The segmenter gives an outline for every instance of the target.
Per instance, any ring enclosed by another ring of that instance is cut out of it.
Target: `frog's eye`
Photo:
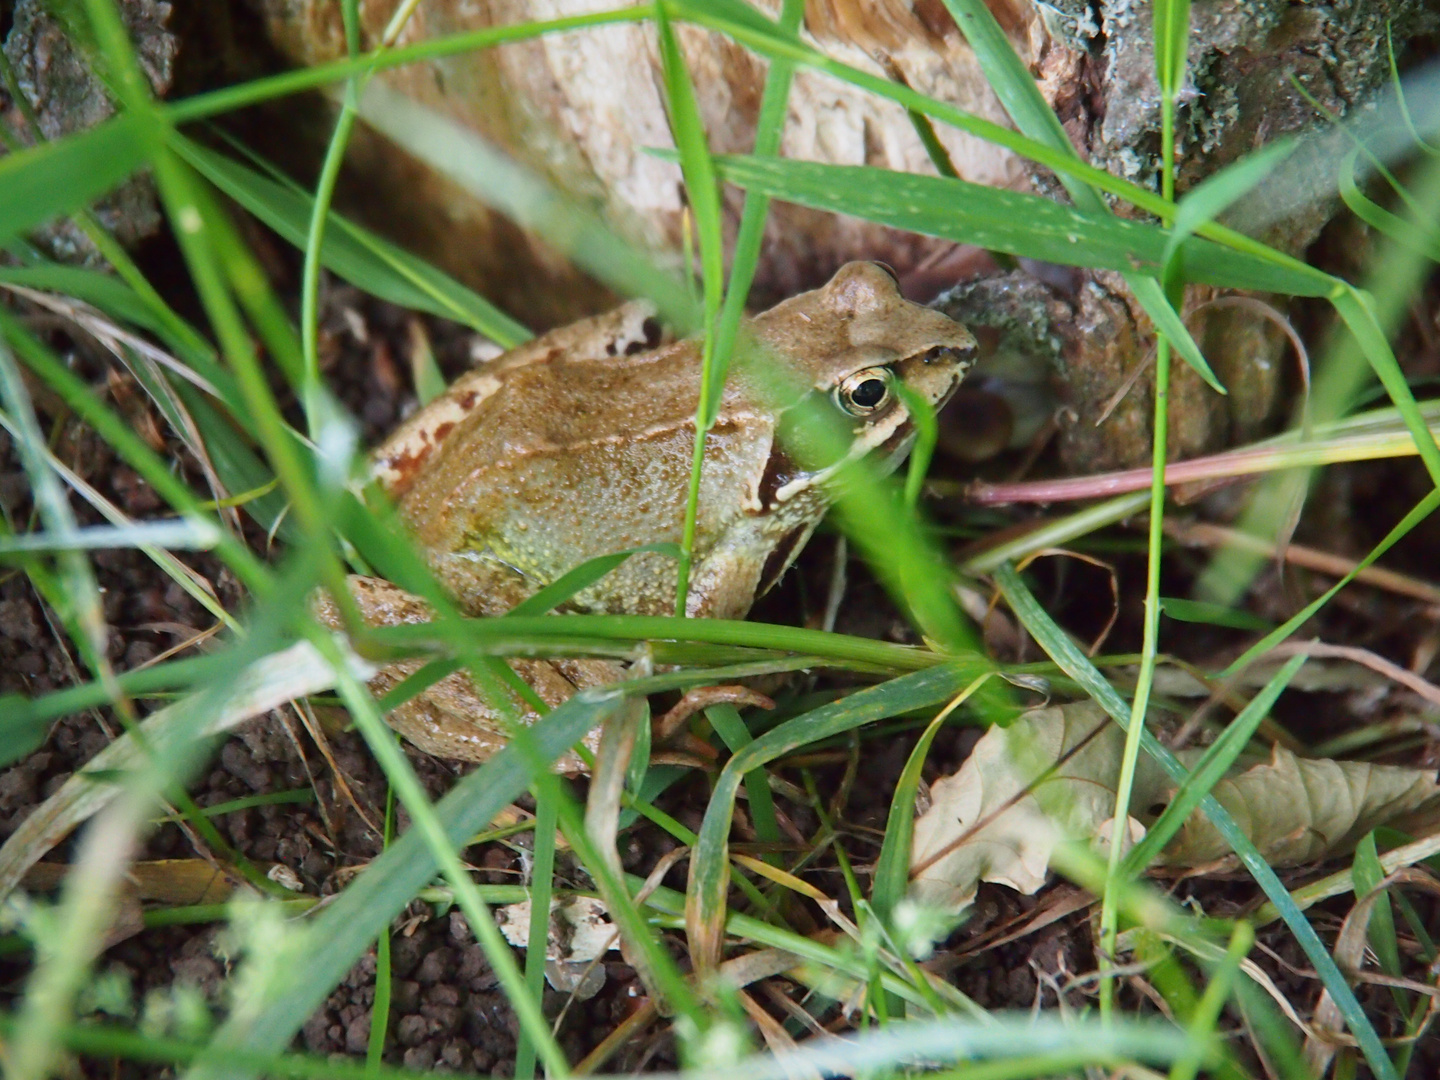
[[[891,370],[885,367],[870,367],[853,373],[845,378],[837,387],[835,393],[837,404],[848,414],[859,417],[871,415],[889,404],[893,397],[892,387],[894,376]]]

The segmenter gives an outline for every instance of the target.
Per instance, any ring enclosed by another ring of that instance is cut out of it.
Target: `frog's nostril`
[[[963,364],[973,359],[976,351],[975,347],[935,346],[925,352],[921,357],[922,362],[926,364],[933,364],[943,360],[955,364]]]

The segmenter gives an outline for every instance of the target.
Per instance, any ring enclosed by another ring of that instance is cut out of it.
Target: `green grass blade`
[[[983,0],[945,0],[945,5],[974,51],[986,79],[1020,132],[1036,142],[1080,161],[1070,139],[1024,63],[1016,53],[995,17]],[[1093,213],[1109,213],[1105,202],[1091,186],[1062,171],[1056,173],[1078,208]]]
[[[653,18],[654,8],[648,3],[616,10],[596,12],[544,21],[526,22],[482,29],[389,49],[378,49],[355,57],[293,70],[167,103],[163,112],[172,124],[179,125],[216,116],[274,99],[339,83],[352,77],[486,49],[501,44],[530,40],[547,35],[618,23],[644,21]]]
[[[1316,365],[1307,418],[1318,429],[1355,409],[1360,394],[1370,382],[1372,369],[1355,337],[1344,332],[1332,334],[1323,355]],[[1387,240],[1377,251],[1365,279],[1367,295],[1374,297],[1385,334],[1394,334],[1410,310],[1410,299],[1433,264],[1408,248]],[[1309,487],[1309,472],[1292,472],[1268,476],[1255,491],[1236,527],[1252,536],[1272,542],[1286,526],[1297,492]],[[1199,598],[1233,605],[1265,563],[1265,555],[1232,547],[1219,550],[1196,583],[1195,593]],[[1440,164],[1430,163],[1417,178],[1416,187],[1432,204],[1440,195]]]
[[[648,296],[655,301],[663,317],[682,334],[698,328],[701,320],[681,281],[655,268],[652,259],[614,234],[597,217],[467,129],[373,82],[360,98],[359,114],[366,122],[406,150],[518,224],[541,235],[583,267],[624,294]]]
[[[300,334],[304,377],[299,396],[306,418],[308,435],[314,440],[325,424],[325,404],[320,376],[319,333],[320,274],[324,252],[324,243],[335,188],[355,123],[356,79],[351,79],[345,84],[341,105],[310,200],[310,208],[303,241],[300,246],[303,256],[300,289]],[[358,28],[354,0],[344,0],[341,6],[349,54],[357,53]]]
[[[543,1006],[546,967],[551,921],[549,916],[553,895],[555,863],[555,836],[558,820],[557,810],[554,800],[542,797],[537,798],[533,837],[533,857],[529,894],[531,917],[525,957],[525,977],[526,989],[538,1008]],[[530,1080],[534,1077],[537,1053],[534,1042],[522,1028],[517,1042],[514,1080]]]
[[[934,738],[953,709],[947,706],[925,728],[908,758],[897,783],[891,801],[881,852],[876,864],[872,885],[871,902],[877,915],[888,922],[896,906],[904,896],[908,885],[916,807],[916,798],[925,761]]]
[[[1342,589],[1429,516],[1440,508],[1440,488],[1429,493],[1362,559],[1343,577],[1324,593],[1308,604],[1283,624],[1266,635],[1233,661],[1221,674],[1222,679],[1242,670],[1295,632],[1311,618]]]
[[[1175,621],[1197,623],[1267,633],[1275,627],[1270,622],[1248,611],[1223,605],[1172,597],[1161,597],[1161,612]]]
[[[1368,936],[1382,971],[1391,977],[1399,978],[1403,975],[1392,909],[1388,897],[1378,899],[1371,913]],[[1357,845],[1353,856],[1352,869],[1355,897],[1362,898],[1380,886],[1386,875],[1379,859],[1374,831],[1370,831]],[[1403,993],[1397,988],[1392,988],[1402,1012],[1406,1011]]]
[[[1335,961],[1277,875],[1242,832],[1232,816],[1208,793],[1199,806],[1249,871],[1284,920],[1331,995],[1372,1070],[1384,1080],[1398,1080],[1380,1039]],[[995,572],[995,579],[1017,617],[1052,659],[1124,728],[1130,723],[1130,706],[1041,607],[1013,568],[1006,564]],[[1171,753],[1146,730],[1141,736],[1144,749],[1176,783],[1183,784],[1189,773]]]
[[[529,339],[530,331],[477,294],[434,267],[332,211],[321,247],[321,262],[340,277],[368,293],[410,309],[424,311],[465,324],[508,348]],[[211,183],[286,240],[303,250],[307,238],[314,198],[210,149],[177,135],[171,141],[177,153]]]
[[[932,706],[953,696],[987,670],[989,662],[977,661],[947,664],[893,680],[789,720],[756,739],[730,759],[718,778],[691,858],[686,920],[693,957],[702,968],[718,963],[729,876],[728,839],[736,792],[744,775],[801,746],[851,730],[878,719]]]
[[[672,131],[684,179],[687,204],[693,217],[700,252],[706,336],[713,343],[715,323],[723,297],[725,280],[720,190],[690,73],[672,25],[661,6],[657,8],[657,31],[659,38],[663,78]],[[718,391],[725,372],[715,372],[707,351],[705,373],[706,396],[699,420],[706,430],[713,425],[718,407]]]
[[[190,1080],[234,1080],[255,1075],[258,1069],[226,1059],[230,1048],[281,1050],[366,950],[382,928],[389,924],[438,871],[435,856],[418,830],[409,831],[365,869],[307,928],[305,944],[306,962],[272,974],[271,980],[257,987],[246,1009],[235,1012],[212,1038],[208,1055],[189,1075]],[[458,848],[488,825],[497,813],[529,787],[529,772],[517,748],[509,747],[460,782],[433,808],[450,846]],[[532,729],[534,745],[551,761],[602,720],[618,699],[581,694],[553,711]]]
[[[1339,174],[1339,192],[1347,207],[1361,220],[1386,236],[1435,262],[1440,262],[1440,233],[1432,222],[1407,220],[1385,209],[1367,197],[1356,185],[1354,169],[1356,153],[1348,154]]]
[[[0,157],[0,242],[9,241],[55,218],[71,214],[120,184],[147,163],[155,147],[151,126],[142,118],[123,114],[74,135]]]
[[[1211,175],[1188,191],[1178,202],[1169,240],[1162,256],[1163,263],[1168,267],[1181,244],[1203,226],[1218,217],[1228,208],[1251,191],[1271,174],[1294,152],[1297,142],[1292,138],[1282,138]]]
[[[130,324],[160,335],[167,329],[166,322],[129,286],[108,273],[79,267],[43,262],[35,265],[0,267],[0,282],[66,295],[90,304],[119,321]],[[198,335],[191,327],[190,333]]]
[[[1194,370],[1219,394],[1228,393],[1204,358],[1179,314],[1166,296],[1159,280],[1155,277],[1127,274],[1125,280],[1159,332]]]
[[[18,695],[6,695],[0,698],[0,766],[6,766],[27,756],[45,742],[49,732],[50,718],[43,716],[27,716],[18,714],[18,710],[24,709],[30,701]]]
[[[991,85],[1020,130],[1032,140],[1079,161],[1070,139],[988,7],[980,0],[945,0],[947,7],[967,37]],[[1186,237],[1171,237],[1163,249],[1161,274],[1149,275],[1135,272],[1133,267],[1113,266],[1125,274],[1125,280],[1160,333],[1166,337],[1186,361],[1217,393],[1226,393],[1178,314],[1167,299],[1158,279]],[[1060,178],[1079,210],[1100,217],[1109,217],[1109,207],[1092,186],[1062,171]],[[1180,62],[1183,70],[1183,29]]]
[[[645,552],[656,552],[678,557],[679,551],[677,545],[670,543],[657,543],[594,558],[576,567],[513,608],[509,615],[516,616],[543,615],[568,601],[578,593],[599,581],[633,555]]]
[[[767,774],[763,768],[746,773],[744,780],[751,820],[757,836],[762,843],[783,844]],[[737,753],[754,740],[735,706],[728,703],[722,703],[707,708],[704,714],[731,753]],[[765,859],[778,867],[781,863],[778,854],[768,853]]]
[[[1187,1026],[1196,1049],[1173,1064],[1169,1080],[1195,1080],[1205,1063],[1204,1052],[1211,1049],[1219,1035],[1218,1024],[1221,1013],[1230,998],[1242,963],[1254,945],[1255,932],[1248,922],[1240,921],[1234,925],[1229,946],[1222,961],[1210,971],[1204,992]],[[1246,1074],[1230,1062],[1225,1062],[1228,1068],[1217,1069],[1208,1075],[1237,1080]]]
[[[687,64],[663,4],[656,8],[656,29],[659,40],[666,105],[683,175],[687,202],[699,241],[702,276],[704,338],[702,344],[700,393],[696,408],[696,425],[678,568],[675,603],[676,615],[686,614],[692,553],[696,537],[702,469],[708,432],[718,414],[724,378],[715,361],[716,326],[724,296],[724,257],[719,186]]]
[[[788,160],[764,160],[742,155],[716,158],[721,177],[752,192],[822,210],[851,215],[901,229],[1046,261],[1153,276],[1161,274],[1168,232],[1156,226],[1067,207],[1043,197],[934,176],[899,173],[862,166],[839,166]],[[1334,288],[1333,278],[1303,273],[1193,237],[1179,247],[1185,279],[1218,286],[1318,296],[1328,295]]]
[[[1307,659],[1301,654],[1288,660],[1235,718],[1191,770],[1188,778],[1181,784],[1172,800],[1141,841],[1124,856],[1122,871],[1128,878],[1143,873],[1221,779],[1249,742],[1259,724],[1267,717],[1272,706]]]
[[[1156,70],[1161,96],[1173,101],[1183,87],[1185,79],[1186,56],[1190,29],[1190,0],[1154,0],[1152,35]]]
[[[737,339],[740,323],[758,262],[770,200],[760,193],[747,193],[733,250],[724,304],[716,324],[713,368],[716,379],[722,382]],[[753,156],[760,158],[774,157],[778,152],[788,109],[788,101],[794,66],[790,60],[778,59],[771,62],[760,107]],[[777,27],[779,33],[795,36],[803,19],[805,0],[784,0]]]
[[[1427,426],[1371,304],[1355,287],[1344,283],[1332,298],[1332,303],[1350,331],[1399,412],[1434,483],[1440,487],[1440,448]]]

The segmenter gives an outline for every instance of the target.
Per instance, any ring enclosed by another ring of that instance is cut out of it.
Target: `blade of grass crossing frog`
[[[646,552],[657,553],[678,558],[680,553],[679,546],[672,543],[656,543],[590,559],[566,573],[561,577],[511,609],[508,615],[517,616],[542,615],[563,604],[616,569],[631,556]]]
[[[156,145],[152,127],[144,118],[123,114],[76,134],[0,157],[0,242],[19,236],[55,218],[71,214],[116,187],[148,162]]]
[[[804,745],[849,731],[872,721],[943,702],[974,680],[989,666],[983,661],[949,664],[892,680],[789,720],[758,738],[733,755],[716,782],[691,860],[686,916],[692,959],[698,971],[712,971],[720,958],[729,876],[728,841],[736,792],[743,776]]]
[[[360,289],[402,306],[461,322],[509,349],[529,339],[530,331],[442,271],[332,211],[320,251],[323,265]],[[171,140],[175,150],[213,184],[297,248],[303,246],[314,202],[313,197],[276,177],[268,177],[224,155],[178,135]]]
[[[716,379],[714,356],[717,321],[724,293],[724,259],[718,182],[684,56],[663,4],[656,7],[656,26],[660,47],[663,80],[672,136],[678,149],[688,205],[699,241],[703,296],[703,330],[700,397],[696,407],[696,425],[677,576],[675,614],[686,614],[691,557],[696,535],[702,467],[707,434],[718,413],[722,378]]]
[[[724,301],[716,326],[712,372],[716,385],[711,400],[717,400],[737,341],[741,321],[759,258],[770,200],[761,193],[746,193],[731,259],[731,268]],[[788,111],[788,100],[795,65],[787,59],[776,59],[769,64],[756,127],[754,157],[773,158],[778,152]],[[804,17],[804,0],[783,0],[776,31],[792,37],[797,34]]]
[[[925,399],[897,380],[895,388],[910,415],[916,434],[915,439],[907,465],[904,492],[904,506],[913,512],[918,503],[938,439],[939,429],[937,416],[933,407]]]
[[[1123,873],[1130,878],[1144,872],[1173,836],[1181,829],[1205,796],[1210,793],[1248,744],[1254,732],[1307,658],[1302,655],[1293,657],[1272,676],[1265,686],[1226,727],[1224,731],[1191,769],[1189,777],[1182,783],[1161,815],[1148,829],[1144,838],[1124,856]]]
[[[1373,1072],[1387,1080],[1399,1080],[1382,1043],[1332,956],[1274,872],[1227,810],[1209,793],[1201,800],[1200,808],[1230,846],[1281,915],[1340,1010]],[[1036,601],[1013,566],[1006,564],[995,571],[994,579],[1017,617],[1051,658],[1093,698],[1122,728],[1129,727],[1130,706]],[[1143,747],[1175,782],[1183,784],[1189,772],[1148,730],[1142,733]]]
[[[724,260],[720,197],[718,182],[687,63],[663,3],[656,8],[656,26],[660,47],[663,79],[672,135],[678,151],[689,210],[693,217],[700,251],[706,343],[704,362],[704,384],[706,396],[700,421],[707,430],[714,422],[718,406],[712,360],[715,325],[724,294]]]

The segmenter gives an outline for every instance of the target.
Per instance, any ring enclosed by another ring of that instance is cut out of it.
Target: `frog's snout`
[[[976,350],[975,344],[964,346],[942,345],[934,346],[924,352],[920,358],[925,365],[933,365],[937,363],[946,362],[963,367],[973,361]]]

